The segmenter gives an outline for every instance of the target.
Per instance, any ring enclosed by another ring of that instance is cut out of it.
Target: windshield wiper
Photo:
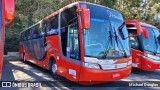
[[[153,36],[155,41],[153,42],[157,45],[154,45],[157,47],[154,47],[154,54],[157,55],[155,54],[159,51],[157,51],[159,47],[159,45],[158,40],[156,36],[156,31],[155,33],[153,28],[152,31],[154,35]]]
[[[110,45],[112,45],[112,38],[113,38],[113,35],[111,34],[111,31],[109,31],[109,41],[108,41],[108,44],[106,43],[106,46],[107,46],[104,52],[104,55],[102,56],[102,58],[106,58],[109,51],[109,47],[110,47]],[[122,46],[123,50],[125,52],[124,57],[127,57],[127,55],[126,55],[126,51],[124,50],[124,48],[117,34],[116,33],[114,26],[113,29],[114,31],[113,34],[114,34],[115,39],[117,46]],[[118,41],[120,42],[121,45],[118,44]],[[111,43],[111,44],[110,44]]]
[[[105,51],[104,52],[104,56],[103,54],[102,58],[106,58],[109,51],[110,44],[111,46],[113,42],[112,41],[113,36],[111,31],[109,31],[109,41],[107,42],[105,47],[106,47]],[[117,46],[122,46],[124,53],[124,57],[127,57],[126,50],[125,52],[124,46],[123,46],[121,41],[116,33],[115,27],[113,25],[113,28],[114,32],[113,32]],[[121,26],[120,25],[118,29],[123,29],[123,28],[125,24],[124,21]],[[118,44],[118,40],[119,41],[121,45]],[[122,33],[123,33],[123,32],[122,31]],[[122,36],[122,38],[123,38],[123,37]],[[126,38],[125,37],[125,39],[126,39]],[[107,45],[107,43],[108,43],[108,44]]]
[[[155,36],[155,32],[154,35],[155,43],[158,50],[159,45],[158,47],[158,42]],[[153,49],[155,49],[154,52],[155,50],[154,54],[158,53],[157,52],[156,48]]]
[[[107,42],[105,47],[107,48],[104,50],[104,56],[103,54],[102,58],[106,58],[107,56],[108,51],[110,46],[111,45],[112,45],[112,38],[113,38],[110,30],[109,33],[109,38],[108,36],[109,40],[108,42]],[[107,43],[108,43],[108,44],[107,45]],[[107,51],[107,52],[106,53],[106,51]],[[110,43],[111,43],[111,44],[110,44]]]

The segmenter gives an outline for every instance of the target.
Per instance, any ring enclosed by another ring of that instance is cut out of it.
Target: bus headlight
[[[131,65],[132,64],[132,60],[130,60],[127,65]]]
[[[148,54],[147,55],[148,57],[155,60],[160,60],[160,57],[154,55]]]
[[[84,66],[88,68],[96,69],[100,69],[99,65],[95,63],[84,63]]]
[[[153,55],[149,54],[147,54],[147,55],[142,58],[144,58],[151,61],[152,62],[156,63],[160,63],[160,57],[158,56]]]

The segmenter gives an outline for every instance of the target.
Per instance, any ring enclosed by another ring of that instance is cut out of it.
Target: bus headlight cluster
[[[84,66],[88,68],[96,69],[100,69],[99,65],[95,63],[84,63]]]
[[[100,65],[102,69],[104,70],[108,70],[117,69],[124,68],[132,64],[132,60],[131,59],[128,63],[124,63],[114,64],[106,64],[98,65],[100,64],[94,63],[84,63],[84,65],[86,68],[99,69],[100,69]]]
[[[147,56],[152,59],[159,60],[160,60],[160,57],[153,55],[148,54]]]
[[[148,54],[145,56],[142,57],[144,58],[151,61],[152,62],[156,63],[160,63],[160,57],[153,55]]]
[[[131,59],[128,63],[124,63],[114,64],[105,65],[101,65],[103,70],[108,70],[117,69],[124,68],[132,64],[132,63]]]

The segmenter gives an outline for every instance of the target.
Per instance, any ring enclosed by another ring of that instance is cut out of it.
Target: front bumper
[[[111,70],[105,70],[91,69],[83,67],[81,67],[81,70],[79,83],[85,85],[95,84],[100,83],[108,82],[122,79],[128,77],[130,75],[132,67],[131,65],[130,65],[126,67],[121,69]]]

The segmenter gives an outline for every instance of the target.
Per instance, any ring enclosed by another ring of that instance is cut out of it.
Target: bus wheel
[[[51,72],[53,76],[54,79],[58,79],[57,69],[57,65],[55,61],[53,61],[52,64],[51,68]]]

